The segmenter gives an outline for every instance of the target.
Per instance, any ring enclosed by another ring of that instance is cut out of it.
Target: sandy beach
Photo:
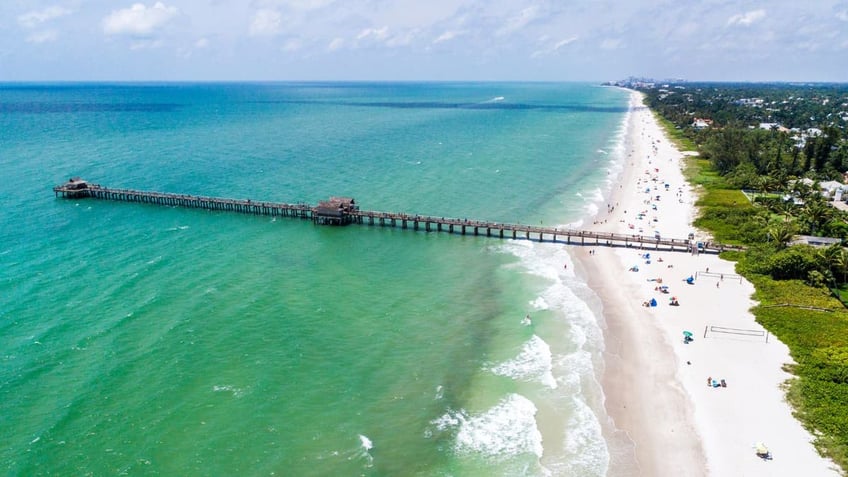
[[[781,368],[792,361],[786,346],[756,323],[751,313],[753,286],[734,273],[734,264],[709,254],[666,253],[630,248],[576,248],[578,270],[602,299],[605,324],[605,366],[602,381],[610,421],[605,432],[613,453],[608,475],[682,476],[840,476],[833,463],[819,456],[811,443],[812,437],[793,416],[780,385],[792,377]],[[693,227],[695,192],[685,181],[681,169],[683,155],[668,140],[637,92],[632,93],[623,172],[613,186],[608,203],[587,227],[605,231],[684,238],[693,232],[698,240],[710,239]],[[760,442],[767,446],[772,459],[757,457],[755,447]],[[692,342],[684,342],[684,331],[692,334]]]

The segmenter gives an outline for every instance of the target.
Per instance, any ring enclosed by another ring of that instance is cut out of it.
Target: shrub
[[[813,247],[807,246],[793,246],[775,253],[770,259],[768,263],[769,273],[773,279],[779,280],[786,279],[805,279],[809,277],[810,272],[818,270],[818,257]]]

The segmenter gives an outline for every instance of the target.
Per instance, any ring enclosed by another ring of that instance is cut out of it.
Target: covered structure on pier
[[[358,207],[355,202],[355,199],[346,197],[332,197],[328,200],[319,202],[313,213],[313,219],[315,223],[323,225],[347,225],[353,222],[354,218],[353,213],[357,211]]]
[[[66,183],[57,186],[53,188],[54,192],[57,196],[61,195],[62,197],[73,198],[88,197],[91,195],[90,188],[97,186],[93,184],[90,184],[85,180],[78,177],[71,177]]]

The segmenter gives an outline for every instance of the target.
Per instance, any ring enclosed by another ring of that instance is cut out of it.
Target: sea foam
[[[547,387],[553,389],[557,388],[557,383],[552,373],[552,357],[549,345],[539,337],[535,335],[524,344],[518,356],[503,363],[491,367],[490,371],[494,374],[524,381],[539,381]]]
[[[608,467],[609,455],[598,416],[603,414],[603,409],[593,409],[602,399],[602,391],[596,379],[596,361],[600,363],[600,355],[603,350],[603,336],[599,323],[599,313],[590,306],[589,301],[593,295],[586,283],[576,276],[569,250],[578,253],[587,253],[583,248],[569,248],[557,245],[518,241],[502,244],[503,250],[517,257],[521,268],[530,274],[542,278],[547,282],[530,304],[546,313],[542,317],[554,316],[561,321],[557,329],[556,347],[549,347],[551,361],[549,375],[554,382],[550,389],[557,389],[556,394],[532,396],[544,409],[558,409],[545,418],[559,418],[566,422],[564,435],[552,435],[556,440],[545,440],[545,467],[555,475],[603,475]],[[539,364],[530,358],[533,347],[528,345],[512,360],[491,368],[493,372],[524,380],[540,371]],[[589,189],[583,193],[597,198],[598,190]],[[540,323],[534,316],[534,323]]]
[[[373,449],[373,442],[366,436],[361,434],[359,435],[360,445],[360,450],[358,456],[366,461],[366,465],[370,468],[373,464],[373,457],[370,453],[371,449]]]
[[[234,398],[239,398],[243,397],[246,393],[244,389],[240,388],[230,385],[213,385],[212,391],[217,393],[224,392],[228,392],[232,394]]]
[[[455,450],[459,453],[478,454],[494,458],[505,458],[529,453],[541,458],[543,450],[541,434],[536,425],[535,416],[537,408],[529,399],[518,394],[510,394],[493,407],[479,414],[470,415],[464,410],[447,413],[432,422],[439,431],[456,429]]]

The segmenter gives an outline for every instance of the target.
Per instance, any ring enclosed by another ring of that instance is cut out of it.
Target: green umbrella
[[[689,331],[683,331],[683,335],[687,337],[689,337],[693,336],[693,333]]]

